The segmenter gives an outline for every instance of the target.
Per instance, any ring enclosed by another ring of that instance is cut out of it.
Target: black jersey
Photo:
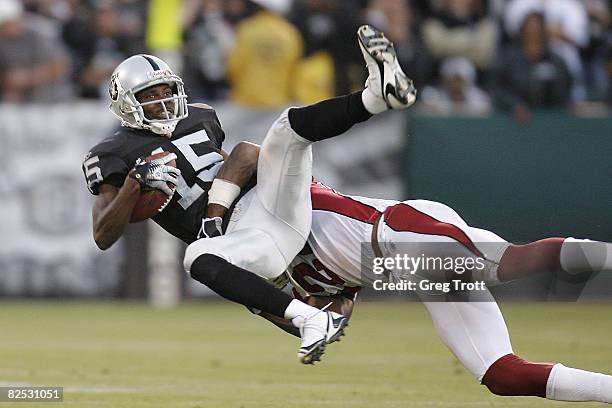
[[[138,158],[145,157],[163,151],[171,152],[177,155],[176,166],[181,172],[176,191],[171,201],[165,209],[152,219],[160,226],[173,235],[188,243],[196,239],[208,201],[208,192],[215,176],[223,163],[223,158],[220,151],[225,134],[214,110],[205,104],[189,105],[189,116],[178,123],[172,137],[168,138],[146,130],[122,127],[113,135],[92,148],[83,161],[83,170],[90,192],[97,195],[100,184],[105,183],[121,188],[126,177]]]

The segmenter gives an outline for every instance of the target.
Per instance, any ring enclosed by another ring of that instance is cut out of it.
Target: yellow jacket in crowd
[[[266,11],[261,11],[239,24],[236,31],[236,42],[234,50],[230,53],[228,64],[228,76],[232,91],[232,99],[239,103],[251,106],[268,107],[279,107],[289,103],[295,99],[292,93],[294,71],[302,56],[303,50],[303,44],[300,34],[296,28],[279,15]]]

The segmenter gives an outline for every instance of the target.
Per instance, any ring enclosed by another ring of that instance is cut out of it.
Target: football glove
[[[218,217],[214,217],[210,218],[206,218],[202,219],[202,224],[199,232],[197,237],[198,239],[205,238],[210,238],[219,236],[223,235],[222,226],[222,218]]]
[[[172,196],[178,183],[178,179],[181,173],[179,169],[165,164],[178,158],[173,152],[163,157],[148,162],[141,158],[136,161],[134,168],[130,171],[129,176],[137,181],[140,185],[141,191],[145,191],[154,189],[159,190],[168,196]]]

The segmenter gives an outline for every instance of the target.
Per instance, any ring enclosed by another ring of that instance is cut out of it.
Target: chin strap
[[[152,123],[148,125],[152,132],[167,137],[171,137],[179,121],[174,119],[173,121],[165,123]]]

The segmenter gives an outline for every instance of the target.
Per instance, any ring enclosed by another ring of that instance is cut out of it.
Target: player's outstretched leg
[[[497,272],[497,277],[500,282],[505,282],[526,277],[544,271],[556,271],[560,270],[570,275],[574,275],[592,272],[612,271],[612,244],[596,241],[571,238],[549,238],[523,245],[512,245],[507,248],[502,257]]]
[[[537,363],[527,361],[514,354],[511,345],[508,331],[502,315],[492,296],[488,292],[478,293],[486,301],[472,302],[424,302],[440,338],[466,368],[484,385],[494,394],[502,396],[535,396],[554,400],[571,401],[595,401],[612,403],[612,376],[566,367],[561,364]]]
[[[358,30],[358,41],[369,73],[364,90],[348,95],[330,99],[305,107],[289,109],[289,119],[293,130],[303,138],[313,142],[330,138],[342,134],[355,124],[367,120],[374,114],[380,113],[390,109],[403,109],[412,106],[416,100],[416,90],[411,79],[406,76],[398,63],[393,43],[387,39],[383,33],[368,25],[363,25]]]
[[[270,238],[264,232],[252,230],[242,230],[224,236],[199,240],[188,247],[185,258],[185,266],[192,278],[202,283],[226,299],[247,306],[250,310],[257,309],[281,318],[291,319],[294,326],[299,327],[302,341],[298,357],[303,364],[313,364],[321,358],[327,344],[337,341],[343,335],[349,319],[336,313],[323,311],[293,298],[250,271],[240,267],[236,264],[249,264],[249,256],[253,261],[257,255],[252,247],[264,243]],[[274,248],[269,246],[269,254],[273,254]]]

